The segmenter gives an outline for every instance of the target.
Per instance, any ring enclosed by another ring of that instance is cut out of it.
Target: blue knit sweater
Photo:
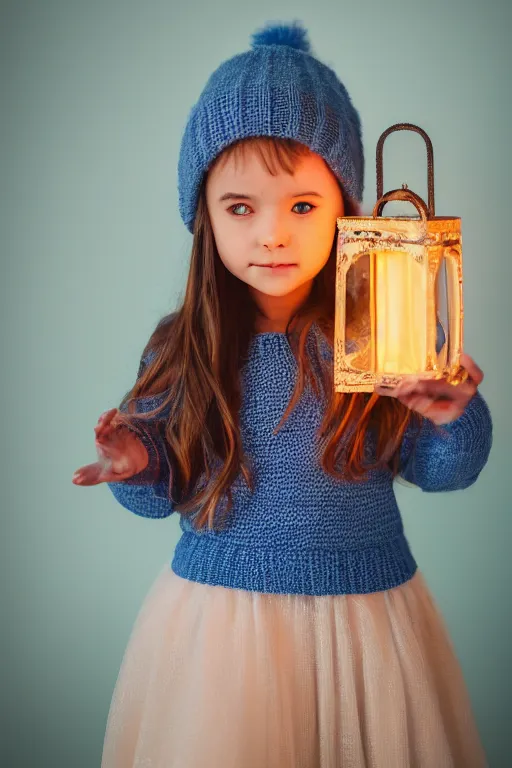
[[[243,446],[250,457],[256,485],[251,493],[241,479],[233,487],[234,506],[222,530],[195,530],[188,516],[181,516],[182,535],[176,547],[171,567],[178,576],[201,583],[261,592],[322,595],[327,594],[368,593],[392,588],[410,579],[417,567],[405,536],[389,470],[374,471],[364,483],[343,482],[325,473],[320,464],[321,451],[316,434],[322,418],[322,401],[308,388],[281,430],[274,434],[292,394],[298,366],[285,333],[265,333],[254,336],[242,374],[242,404],[240,417]],[[460,418],[439,430],[427,419],[413,450],[412,433],[406,433],[401,448],[401,477],[428,492],[460,490],[473,484],[487,461],[492,441],[492,424],[489,410],[481,395],[477,392]],[[148,469],[127,481],[108,484],[117,500],[133,513],[153,519],[170,516],[174,505],[167,499],[169,471],[165,456],[162,422],[143,438],[151,458]],[[155,408],[156,397],[140,400],[140,411]]]

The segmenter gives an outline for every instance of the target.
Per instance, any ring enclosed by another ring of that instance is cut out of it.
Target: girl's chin
[[[251,291],[254,296],[262,296],[279,299],[293,296],[299,293],[299,289],[303,286],[295,286],[283,286],[279,287],[275,286],[270,287],[268,286],[251,286]]]
[[[252,293],[256,295],[261,295],[278,298],[283,298],[287,296],[296,295],[303,293],[307,294],[309,292],[312,282],[310,279],[290,279],[292,276],[275,276],[275,277],[260,281],[252,281],[248,284]]]

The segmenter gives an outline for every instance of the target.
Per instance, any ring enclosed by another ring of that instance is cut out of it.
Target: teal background
[[[228,0],[175,2],[34,1],[2,3],[1,30],[2,130],[2,367],[3,443],[1,520],[3,708],[1,766],[99,767],[106,717],[122,654],[141,603],[178,538],[178,520],[152,521],[136,518],[116,503],[107,487],[77,488],[70,481],[75,468],[94,459],[93,428],[100,413],[118,402],[134,380],[141,351],[158,319],[175,305],[183,290],[191,241],[177,210],[176,168],[181,134],[189,111],[212,70],[224,59],[247,48],[250,34],[267,20],[304,20],[317,56],[336,69],[362,114],[367,163],[365,211],[375,203],[375,146],[381,131],[401,120],[421,125],[431,136],[435,151],[437,214],[462,216],[464,238],[466,349],[486,372],[482,388],[495,420],[494,446],[489,463],[475,486],[460,493],[428,495],[407,487],[396,488],[410,543],[449,627],[465,675],[491,767],[512,765],[508,733],[511,718],[510,502],[511,258],[509,242],[511,154],[510,42],[511,10],[506,2],[417,2],[396,0],[347,3],[264,0],[253,5]],[[385,189],[405,183],[420,194],[426,194],[425,152],[416,134],[395,134],[385,145]]]

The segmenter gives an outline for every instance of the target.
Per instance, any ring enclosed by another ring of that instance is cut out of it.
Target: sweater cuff
[[[169,486],[170,476],[170,467],[165,444],[164,423],[160,421],[152,422],[136,420],[133,424],[128,427],[142,442],[148,453],[148,463],[145,468],[138,473],[122,481],[128,485],[165,485]]]
[[[463,413],[457,419],[437,427],[441,430],[451,435],[456,435],[458,439],[458,444],[463,451],[472,451],[492,429],[492,422],[489,409],[485,401],[478,390],[468,403]]]

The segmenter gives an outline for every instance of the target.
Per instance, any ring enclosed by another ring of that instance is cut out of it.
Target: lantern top
[[[372,248],[384,247],[386,243],[414,243],[425,246],[443,243],[448,246],[451,241],[461,237],[461,218],[442,216],[431,218],[426,218],[409,216],[389,217],[359,216],[348,216],[337,218],[337,229],[342,240],[361,241],[371,241]]]
[[[369,221],[376,220],[379,227],[383,226],[383,222],[400,222],[415,223],[421,220],[426,229],[427,222],[437,222],[441,225],[449,227],[451,222],[457,221],[459,217],[447,216],[435,216],[434,184],[434,163],[432,142],[424,130],[417,126],[409,123],[400,123],[392,126],[382,133],[377,143],[377,201],[374,207],[371,220],[368,216],[359,216],[341,217],[337,219],[338,229],[342,226],[341,222],[351,221],[358,222],[365,222],[365,227],[369,226]],[[417,194],[408,188],[407,184],[403,184],[401,189],[395,189],[383,194],[383,148],[385,140],[391,133],[403,130],[410,130],[418,133],[424,138],[427,149],[428,199],[427,203]],[[390,217],[382,217],[382,210],[387,203],[393,201],[404,201],[412,203],[419,213],[419,217],[405,215]]]
[[[377,207],[383,197],[383,149],[386,138],[393,132],[407,130],[419,133],[425,141],[427,152],[428,209],[428,218],[435,218],[434,177],[434,160],[432,143],[427,133],[421,127],[408,123],[400,123],[392,126],[382,133],[377,143],[376,158],[377,184]],[[412,192],[405,185],[401,188],[409,194],[416,197],[425,205],[424,201]]]
[[[337,220],[338,225],[343,222],[352,221],[356,222],[361,221],[375,220],[376,222],[381,221],[421,221],[421,216],[407,215],[403,215],[390,217],[381,217],[383,216],[376,217],[363,215],[359,216],[354,215],[338,217]],[[460,220],[460,217],[452,216],[436,216],[428,221],[436,221],[440,222]]]

